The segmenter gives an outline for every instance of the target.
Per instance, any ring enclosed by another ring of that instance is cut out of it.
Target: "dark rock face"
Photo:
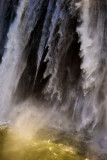
[[[0,3],[0,62],[2,57],[2,56],[4,52],[4,46],[6,41],[7,35],[8,30],[10,25],[14,19],[15,15],[16,17],[16,13],[18,2],[20,0],[1,0]]]
[[[41,5],[39,17],[38,21],[35,25],[34,29],[33,29],[28,43],[24,51],[28,58],[27,59],[27,64],[24,72],[20,80],[18,88],[19,96],[20,94],[22,98],[22,93],[25,97],[26,93],[27,95],[32,94],[40,97],[44,97],[43,92],[44,87],[45,87],[52,75],[49,70],[54,70],[54,69],[58,64],[57,82],[56,82],[60,90],[62,90],[61,97],[62,95],[63,102],[66,101],[67,95],[68,90],[67,90],[66,86],[69,82],[70,87],[76,88],[75,87],[75,86],[78,82],[78,80],[80,76],[80,62],[79,51],[80,45],[78,35],[76,31],[78,14],[71,15],[69,7],[69,3],[65,4],[58,1],[54,0],[50,2],[45,0]],[[57,100],[57,92],[53,97],[53,101]],[[56,17],[58,13],[58,16],[55,21],[55,15]],[[50,62],[48,59],[48,54],[50,58]],[[47,93],[47,97],[49,98]]]

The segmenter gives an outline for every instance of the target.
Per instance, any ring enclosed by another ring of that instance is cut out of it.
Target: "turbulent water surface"
[[[54,128],[55,130],[67,133],[74,133],[79,137],[79,141],[85,141],[92,150],[97,154],[103,154],[102,159],[107,159],[105,155],[107,152],[107,37],[107,0],[25,0],[1,0],[0,3],[0,122],[2,126],[7,125],[14,130],[17,130],[19,134],[29,138],[33,137],[35,132],[46,127]],[[15,156],[17,152],[20,153],[18,159],[23,159],[23,156],[29,157],[34,156],[35,160],[41,156],[42,152],[51,159],[66,160],[73,156],[76,159],[87,159],[85,153],[83,157],[75,151],[73,152],[71,148],[72,144],[70,146],[64,145],[61,141],[61,145],[53,142],[48,144],[48,141],[33,142],[29,142],[28,146],[24,144],[24,150],[20,152],[20,146],[17,142],[18,140],[9,139],[6,148],[14,141],[14,146],[9,150],[6,149],[5,160]],[[0,134],[5,138],[5,130],[1,130]],[[5,151],[3,149],[3,157]],[[30,153],[27,155],[28,149]],[[36,151],[35,156],[33,151]],[[3,140],[3,146],[5,143]]]
[[[23,137],[19,136],[19,134],[14,130],[9,129],[5,128],[1,128],[0,131],[0,159],[3,160],[15,160],[13,159],[20,160],[24,160],[22,159],[29,160],[41,160],[39,159],[46,160],[92,160],[100,160],[101,156],[102,155],[94,154],[92,153],[94,152],[88,150],[87,145],[85,142],[78,142],[80,141],[71,137],[74,135],[66,133],[68,134],[66,134],[61,132],[57,130],[49,129],[42,129],[40,130],[30,139]],[[102,158],[106,157],[106,155],[103,155]],[[91,156],[90,154],[91,152]]]

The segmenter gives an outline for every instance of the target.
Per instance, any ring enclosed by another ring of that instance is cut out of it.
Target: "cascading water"
[[[82,24],[77,29],[78,32],[80,36],[81,46],[80,50],[81,50],[80,56],[83,58],[81,66],[82,72],[82,86],[84,94],[84,103],[82,107],[81,119],[82,119],[81,127],[83,127],[91,123],[92,131],[98,123],[99,126],[100,121],[103,121],[102,127],[105,131],[106,130],[106,126],[104,121],[107,121],[102,118],[102,115],[104,111],[106,115],[106,93],[105,93],[107,89],[106,84],[104,81],[106,81],[106,64],[107,64],[105,52],[103,49],[105,41],[104,38],[106,30],[105,29],[105,21],[106,21],[104,16],[106,12],[106,1],[105,3],[97,2],[96,1],[92,2],[89,0],[84,0],[81,4],[81,16]],[[99,13],[98,11],[99,8]]]
[[[8,112],[9,108],[11,104],[12,97],[14,93],[18,83],[20,76],[21,72],[23,72],[24,64],[21,64],[21,59],[21,54],[23,50],[23,46],[20,44],[25,42],[21,41],[23,42],[20,41],[20,35],[19,26],[21,22],[21,18],[25,8],[27,4],[27,0],[25,0],[20,4],[18,9],[17,12],[17,16],[14,22],[11,26],[9,31],[8,36],[9,39],[6,45],[6,47],[5,52],[3,57],[1,66],[0,67],[0,85],[1,83],[0,90],[0,100],[1,98],[0,105],[0,115],[1,121],[3,117],[4,119],[5,112]],[[21,65],[21,69],[22,70],[18,71],[20,66]]]
[[[27,0],[20,0],[17,8],[16,17],[8,20],[11,24],[8,31],[8,27],[5,23],[5,11],[0,10],[0,16],[3,20],[0,20],[0,32],[3,31],[0,35],[0,41],[3,54],[0,66],[0,121],[8,121],[12,112],[16,106],[20,108],[19,106],[31,98],[33,104],[37,103],[35,107],[41,105],[42,109],[47,111],[49,109],[50,113],[49,118],[46,122],[51,121],[48,125],[52,126],[54,121],[55,125],[67,131],[71,130],[79,132],[83,131],[93,136],[96,141],[102,141],[102,146],[106,148],[107,146],[105,142],[103,146],[103,141],[106,141],[107,127],[107,52],[107,26],[106,22],[107,16],[107,4],[106,0],[101,1],[95,0]],[[2,7],[4,3],[0,2],[0,7]],[[52,117],[56,116],[56,120]],[[8,38],[6,40],[6,33]]]

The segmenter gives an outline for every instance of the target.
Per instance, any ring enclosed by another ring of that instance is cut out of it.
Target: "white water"
[[[101,60],[102,60],[104,55],[103,54],[102,50],[103,46],[103,38],[104,26],[103,17],[101,17],[100,13],[98,16],[96,28],[95,28],[91,25],[93,25],[92,18],[90,15],[90,9],[92,4],[91,4],[90,0],[82,0],[82,2],[81,3],[77,3],[77,7],[80,8],[81,8],[81,12],[80,19],[82,24],[77,28],[77,31],[80,37],[81,47],[81,51],[80,55],[82,58],[82,62],[81,66],[82,72],[82,86],[84,94],[84,99],[80,100],[77,106],[76,107],[80,110],[81,107],[82,105],[81,120],[79,124],[79,129],[83,128],[89,124],[93,121],[92,131],[94,128],[98,123],[101,120],[104,109],[106,112],[106,99],[105,99],[100,103],[98,103],[98,95],[99,95],[101,91],[100,90],[106,90],[106,88],[104,89],[100,86],[103,82],[106,70],[107,69],[103,69],[102,74],[100,71],[101,64]]]
[[[100,57],[101,49],[102,46],[100,45],[102,44],[100,34],[101,30],[97,27],[95,31],[93,33],[90,27],[90,15],[89,10],[91,6],[91,4],[89,0],[83,0],[81,4],[82,6],[82,11],[81,16],[82,24],[77,30],[80,35],[81,47],[81,52],[80,56],[83,58],[83,62],[82,63],[81,68],[83,71],[83,89],[87,90],[88,89],[92,89],[94,87],[98,84],[98,73]]]
[[[7,114],[9,110],[11,105],[12,98],[18,83],[20,76],[23,71],[24,67],[24,63],[23,66],[21,62],[21,57],[23,49],[22,47],[21,49],[21,41],[20,37],[19,26],[21,22],[22,13],[24,12],[24,8],[25,9],[28,2],[28,0],[22,0],[17,10],[17,15],[15,20],[11,26],[10,27],[8,34],[8,41],[5,48],[6,48],[5,51],[2,61],[1,65],[0,66],[0,119],[1,121],[6,120],[6,112]]]

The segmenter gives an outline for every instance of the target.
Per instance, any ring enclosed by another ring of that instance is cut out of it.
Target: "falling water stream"
[[[9,0],[5,2],[1,0],[0,3],[0,88],[0,160],[54,160],[107,160],[107,37],[107,1],[89,0],[15,0],[13,1]]]

